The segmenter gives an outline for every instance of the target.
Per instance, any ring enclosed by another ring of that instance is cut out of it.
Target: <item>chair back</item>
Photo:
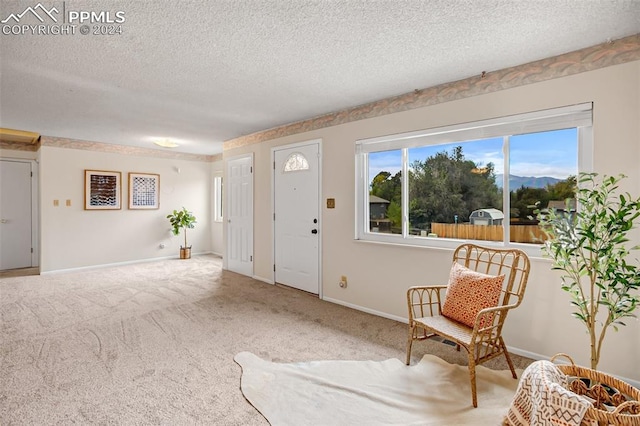
[[[503,284],[500,302],[500,306],[509,306],[514,308],[520,305],[526,288],[530,267],[530,262],[528,256],[522,250],[516,249],[500,249],[485,247],[469,243],[460,246],[456,249],[453,256],[453,260],[474,271],[495,276],[505,274],[505,279]]]

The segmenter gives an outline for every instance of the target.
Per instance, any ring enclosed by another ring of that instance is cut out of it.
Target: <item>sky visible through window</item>
[[[512,136],[510,140],[510,174],[523,177],[552,177],[565,180],[568,176],[577,174],[577,128]],[[445,151],[450,155],[456,146],[461,146],[466,160],[474,161],[479,168],[485,166],[490,162],[494,164],[495,174],[504,174],[504,165],[502,147],[503,141],[502,137],[487,139],[413,148],[409,149],[409,165],[416,160],[422,161],[439,152]],[[369,180],[373,179],[380,171],[386,171],[394,175],[401,169],[401,150],[377,152],[369,153]]]

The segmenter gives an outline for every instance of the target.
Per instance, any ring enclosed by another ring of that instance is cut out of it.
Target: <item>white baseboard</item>
[[[339,300],[326,297],[328,298],[323,298],[323,300],[333,303],[378,316],[408,324],[408,319],[403,317],[392,315],[357,305]],[[515,347],[507,346],[510,353],[536,360],[550,360],[552,356],[547,356],[533,352],[520,349]],[[615,375],[613,376],[617,378],[639,389],[640,389],[640,381],[638,381]]]
[[[159,257],[142,259],[104,264],[93,265],[71,268],[59,269],[41,272],[40,275],[47,275],[71,272],[85,271],[89,270],[128,265],[158,261],[162,260],[175,259],[179,259],[179,254],[176,255]],[[199,252],[197,253],[193,253],[192,256],[198,256],[202,255],[213,254],[212,252]]]
[[[364,307],[350,303],[340,300],[327,297],[323,297],[322,300],[323,300],[340,305],[364,312],[378,316],[404,323],[408,323],[408,319],[400,317],[383,312]]]
[[[259,281],[264,282],[268,284],[275,284],[275,282],[271,279],[270,279],[255,275],[253,275],[252,278]]]
[[[536,360],[550,360],[551,357],[547,357],[543,355],[536,353],[528,351],[523,350],[518,348],[507,345],[508,351],[511,353],[528,358]]]
[[[509,346],[507,346],[510,353],[529,358],[536,360],[545,360],[550,361],[551,357],[532,352]],[[639,389],[640,389],[640,381],[634,380],[609,373],[607,373]],[[560,364],[565,363],[563,359],[559,361],[554,361]]]
[[[273,285],[276,282],[271,279],[256,275],[251,275],[241,274],[249,277],[258,281]],[[223,268],[225,271],[229,271],[231,270],[223,266]],[[235,271],[230,271],[233,272]]]

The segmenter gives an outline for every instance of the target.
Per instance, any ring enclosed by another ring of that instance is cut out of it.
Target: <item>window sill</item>
[[[506,249],[516,248],[525,252],[530,258],[539,259],[546,259],[542,253],[542,245],[537,245],[513,243],[507,245],[502,242],[479,240],[468,240],[446,239],[434,237],[417,237],[403,238],[400,236],[382,235],[368,234],[365,238],[355,238],[354,241],[358,243],[403,247],[405,248],[412,247],[422,249],[447,250],[452,251],[460,245],[466,243],[471,243],[499,249],[503,248]]]

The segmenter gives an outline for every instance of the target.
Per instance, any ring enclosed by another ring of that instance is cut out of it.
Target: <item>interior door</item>
[[[236,159],[229,160],[227,164],[227,180],[225,184],[227,193],[227,205],[226,209],[227,221],[227,250],[226,257],[227,268],[232,271],[249,276],[253,276],[253,161],[251,157],[243,157]]]
[[[275,282],[319,295],[320,230],[319,203],[319,143],[315,142],[310,144],[274,150],[274,206]]]
[[[23,268],[32,266],[32,205],[32,164],[28,161],[22,161],[0,160],[0,270]]]

